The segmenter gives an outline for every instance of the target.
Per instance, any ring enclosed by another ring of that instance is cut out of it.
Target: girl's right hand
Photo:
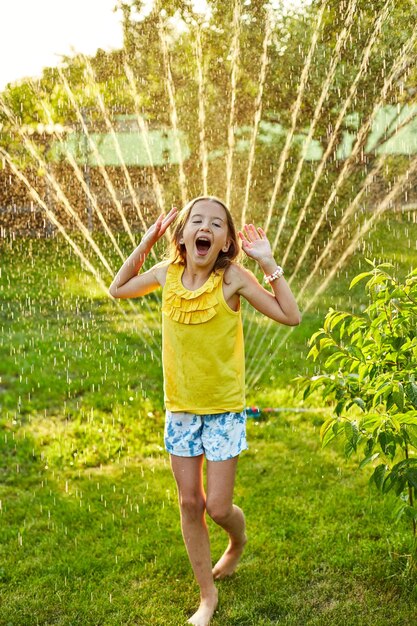
[[[176,217],[178,213],[178,209],[174,206],[164,218],[165,214],[161,214],[158,218],[156,222],[150,227],[143,237],[142,242],[149,251],[157,241],[163,236],[169,225],[173,222]]]

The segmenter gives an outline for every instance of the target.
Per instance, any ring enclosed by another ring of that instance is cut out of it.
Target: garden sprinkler
[[[254,406],[246,407],[246,414],[248,418],[258,418],[262,417],[262,414],[269,413],[292,412],[296,413],[307,412],[327,412],[327,409],[308,408],[294,407],[266,407],[262,408]]]

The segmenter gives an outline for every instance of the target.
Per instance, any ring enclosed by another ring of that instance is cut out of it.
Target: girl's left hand
[[[271,247],[266,235],[262,228],[257,228],[252,224],[245,224],[244,227],[245,235],[240,231],[238,233],[242,241],[242,247],[244,251],[249,257],[259,261],[265,259],[273,258]]]

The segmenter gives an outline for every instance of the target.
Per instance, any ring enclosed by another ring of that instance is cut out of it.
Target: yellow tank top
[[[212,273],[204,285],[194,291],[187,290],[182,283],[183,265],[176,263],[168,265],[165,285],[162,294],[162,346],[165,407],[171,411],[191,412],[198,414],[212,414],[226,412],[241,412],[245,405],[245,375],[243,330],[240,310],[235,312],[227,305],[223,293],[223,271]]]

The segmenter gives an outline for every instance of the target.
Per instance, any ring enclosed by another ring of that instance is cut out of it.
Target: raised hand
[[[268,260],[273,258],[273,256],[270,244],[265,232],[260,227],[256,228],[253,224],[245,224],[244,227],[245,234],[239,231],[239,236],[242,241],[242,247],[247,256],[258,261]]]
[[[157,241],[163,236],[169,225],[173,222],[176,217],[178,213],[177,207],[173,207],[166,216],[163,214],[159,215],[155,223],[149,228],[145,234],[142,239],[142,243],[150,250]]]

